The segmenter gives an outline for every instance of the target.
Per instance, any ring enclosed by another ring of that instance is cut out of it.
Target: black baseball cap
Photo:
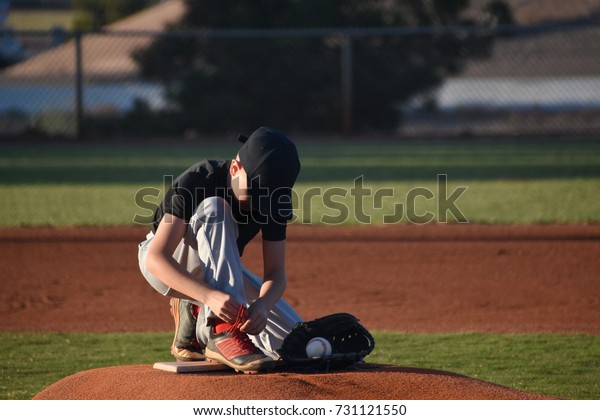
[[[284,222],[291,219],[293,215],[292,200],[292,188],[295,183],[301,167],[296,147],[292,141],[279,130],[268,127],[261,127],[255,131],[248,137],[240,135],[237,140],[244,143],[239,152],[239,159],[247,174],[248,180],[248,193],[251,198],[252,207],[261,215],[280,222]]]

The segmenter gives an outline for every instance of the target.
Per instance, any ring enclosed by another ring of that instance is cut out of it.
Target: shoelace
[[[227,331],[233,335],[237,342],[239,342],[241,348],[245,351],[249,351],[253,352],[256,348],[246,333],[243,333],[240,329],[241,325],[248,319],[247,313],[243,305],[240,305],[240,308],[236,317],[236,320]]]

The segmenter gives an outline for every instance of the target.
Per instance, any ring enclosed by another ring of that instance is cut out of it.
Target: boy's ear
[[[241,168],[241,164],[237,159],[233,159],[230,166],[230,174],[231,176],[235,176],[239,171]]]

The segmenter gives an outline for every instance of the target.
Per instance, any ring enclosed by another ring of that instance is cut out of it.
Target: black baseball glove
[[[312,321],[300,322],[296,324],[285,338],[278,352],[288,367],[300,369],[311,369],[324,371],[342,369],[362,360],[374,349],[375,343],[373,338],[367,329],[360,324],[358,319],[351,314],[343,313],[338,313],[325,316]],[[306,345],[314,337],[322,337],[328,340],[332,347],[332,353],[329,357],[313,358],[306,355]]]

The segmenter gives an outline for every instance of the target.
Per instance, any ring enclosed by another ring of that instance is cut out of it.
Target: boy
[[[291,191],[301,168],[295,144],[279,130],[262,126],[248,138],[240,136],[239,140],[244,143],[236,157],[229,161],[201,161],[191,167],[176,179],[155,213],[152,230],[139,246],[140,269],[147,281],[160,293],[170,297],[176,330],[171,352],[179,360],[200,360],[204,357],[226,364],[239,371],[256,371],[268,369],[279,356],[276,351],[293,325],[302,320],[282,298],[286,286],[285,253],[286,226],[292,215]],[[246,245],[260,230],[262,234],[264,277],[262,283],[242,266],[240,258]]]

